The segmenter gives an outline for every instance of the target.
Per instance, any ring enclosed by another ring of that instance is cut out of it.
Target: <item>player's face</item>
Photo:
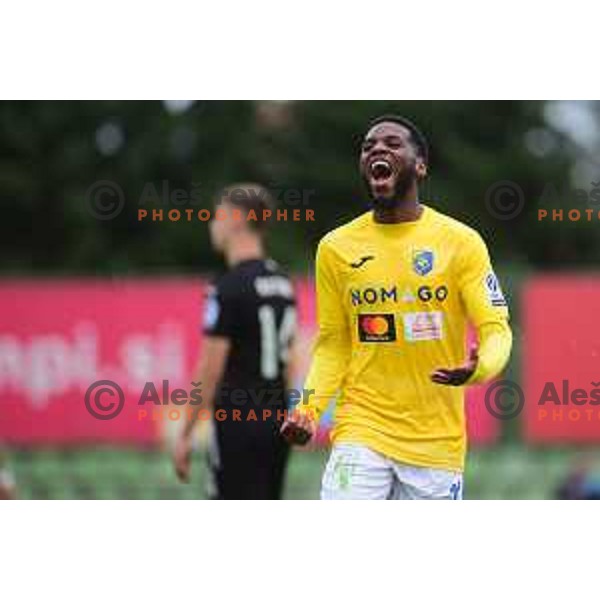
[[[418,171],[417,165],[419,161],[413,143],[411,142],[409,130],[399,124],[391,122],[384,122],[373,127],[366,135],[362,145],[360,159],[360,171],[371,197],[375,201],[401,199],[406,192],[416,180]]]

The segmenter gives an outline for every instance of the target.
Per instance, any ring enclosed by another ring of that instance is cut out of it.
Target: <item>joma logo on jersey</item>
[[[361,290],[351,289],[351,295],[352,305],[357,306],[364,303],[369,304],[374,304],[379,302],[384,303],[388,301],[398,302],[397,291],[397,287],[395,286],[388,289],[384,287],[377,288],[371,287]]]
[[[358,316],[358,332],[360,341],[365,342],[390,342],[396,340],[396,331],[394,314],[362,314]]]

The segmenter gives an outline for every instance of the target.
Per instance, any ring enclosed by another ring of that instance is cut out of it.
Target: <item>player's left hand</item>
[[[478,352],[476,346],[471,346],[469,353],[469,357],[466,363],[461,367],[453,369],[448,369],[440,368],[435,370],[430,376],[432,381],[437,384],[457,386],[464,385],[474,373],[478,362]]]

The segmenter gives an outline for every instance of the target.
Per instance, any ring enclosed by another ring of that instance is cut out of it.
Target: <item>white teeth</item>
[[[372,171],[379,167],[383,167],[388,169],[391,170],[391,166],[390,163],[384,160],[375,160],[371,165],[371,169]]]

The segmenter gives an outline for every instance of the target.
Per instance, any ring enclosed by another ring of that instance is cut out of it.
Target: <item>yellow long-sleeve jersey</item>
[[[463,470],[466,447],[464,404],[464,388],[435,384],[429,378],[434,369],[460,367],[465,361],[467,327],[469,322],[477,329],[479,340],[478,368],[468,383],[484,381],[497,375],[504,367],[509,357],[512,341],[505,299],[491,265],[487,249],[479,234],[467,226],[426,206],[417,221],[394,224],[378,224],[369,212],[327,234],[319,244],[316,261],[317,314],[319,329],[312,363],[304,388],[315,391],[299,409],[318,417],[327,407],[332,397],[338,395],[332,441],[360,443],[397,461],[419,466]]]

